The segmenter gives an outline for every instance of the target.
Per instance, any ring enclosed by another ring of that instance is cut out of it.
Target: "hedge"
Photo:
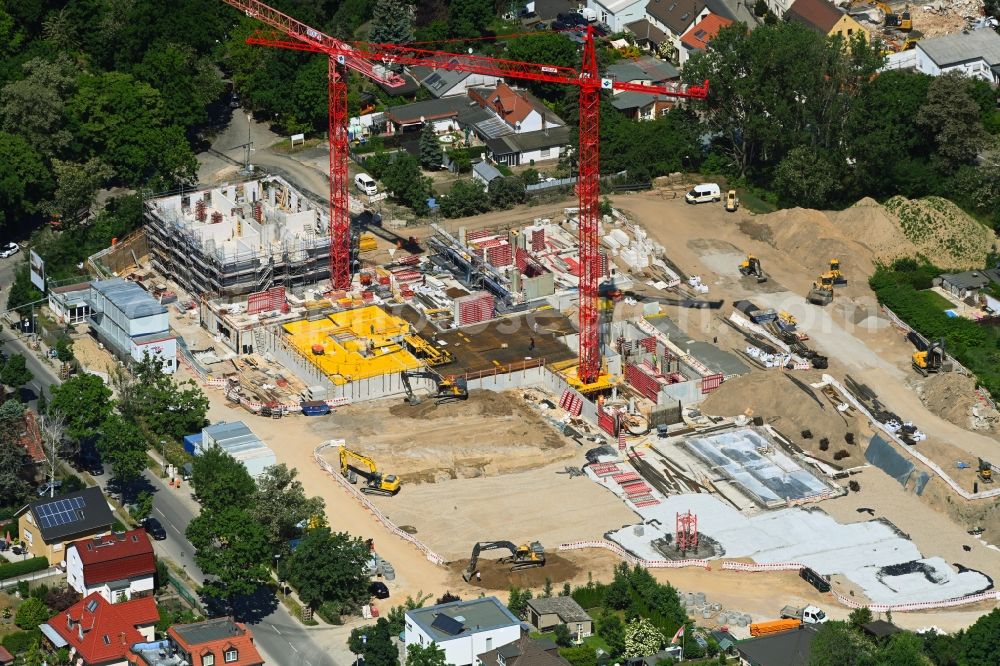
[[[50,565],[47,557],[40,556],[24,560],[0,565],[0,580],[4,580],[15,577],[47,569]]]
[[[41,632],[37,629],[25,631],[16,631],[2,638],[2,645],[12,654],[18,654],[27,650],[33,643],[41,641]]]

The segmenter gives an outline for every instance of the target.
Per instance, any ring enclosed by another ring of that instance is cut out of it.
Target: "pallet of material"
[[[629,484],[621,487],[627,496],[639,496],[649,494],[652,490],[649,485],[640,481]]]
[[[598,477],[605,477],[620,473],[620,469],[616,463],[597,463],[590,465],[590,468]]]
[[[642,501],[633,501],[634,506],[640,508],[648,506],[652,506],[656,505],[660,503],[660,501],[654,498],[650,498]]]
[[[631,482],[641,481],[640,475],[635,472],[624,472],[619,474],[615,474],[612,478],[616,483],[623,486]]]

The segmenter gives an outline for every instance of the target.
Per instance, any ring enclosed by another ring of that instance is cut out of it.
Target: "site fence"
[[[564,543],[559,545],[558,550],[563,551],[598,548],[610,551],[632,565],[639,565],[649,569],[662,568],[675,568],[696,567],[711,570],[711,564],[710,560],[698,559],[668,560],[667,559],[647,560],[637,557],[620,546],[605,540],[591,540]]]
[[[839,603],[850,608],[857,608],[866,607],[875,612],[903,612],[958,607],[988,601],[995,601],[1000,599],[1000,591],[994,590],[984,592],[948,600],[924,602],[917,602],[897,604],[869,604],[836,592],[832,593]]]
[[[437,554],[425,544],[410,534],[402,530],[385,516],[381,512],[373,503],[341,474],[339,470],[324,459],[324,452],[328,450],[335,450],[343,440],[329,440],[319,445],[314,451],[314,458],[321,468],[331,476],[351,495],[357,500],[392,534],[412,544],[425,555],[428,560],[435,564],[443,566],[445,562],[444,558]]]

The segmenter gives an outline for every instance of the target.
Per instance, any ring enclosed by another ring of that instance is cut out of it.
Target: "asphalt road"
[[[317,641],[312,634],[328,632],[332,629],[324,625],[309,630],[291,616],[283,606],[269,594],[252,600],[249,623],[254,633],[255,642],[268,663],[281,665],[292,664],[299,666],[338,666]],[[153,514],[160,520],[167,532],[167,540],[153,542],[157,556],[172,560],[182,567],[191,579],[200,585],[206,578],[194,561],[194,549],[185,537],[186,526],[199,512],[199,505],[190,497],[191,487],[187,483],[179,489],[169,487],[148,471],[144,476],[155,491]],[[3,326],[0,336],[6,354],[20,353],[25,356],[27,366],[35,376],[30,385],[36,395],[59,382],[54,369],[37,358],[18,337],[15,331]],[[5,304],[15,269],[24,253],[0,260],[0,303]],[[109,478],[106,474],[100,480],[103,484]]]

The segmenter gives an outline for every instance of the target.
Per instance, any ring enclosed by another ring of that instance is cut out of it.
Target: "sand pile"
[[[983,431],[997,431],[1000,415],[980,399],[975,390],[976,386],[973,378],[956,372],[934,374],[917,387],[922,402],[932,413],[954,424],[967,429]]]
[[[902,233],[914,244],[918,252],[932,259],[936,265],[948,269],[973,269],[982,268],[990,251],[996,246],[993,233],[950,201],[939,197],[927,197],[913,201],[897,195],[885,203],[885,207],[897,220]]]
[[[831,460],[834,452],[845,448],[856,460],[862,455],[856,446],[846,444],[845,434],[853,431],[859,444],[864,438],[859,433],[860,424],[852,417],[841,414],[829,400],[819,392],[809,387],[808,382],[813,381],[808,374],[800,373],[794,377],[779,371],[751,373],[723,383],[721,387],[710,394],[699,408],[707,415],[729,417],[744,414],[762,418],[801,448],[816,454],[825,460]],[[829,452],[820,452],[819,440],[826,437],[830,442]],[[811,430],[812,439],[804,439],[801,435],[802,430]]]
[[[917,248],[900,231],[898,220],[874,199],[866,197],[847,209],[828,213],[829,218],[839,229],[840,233],[849,238],[857,239],[870,249],[876,262],[888,264],[901,257],[916,256]]]
[[[799,260],[811,274],[818,275],[829,270],[829,259],[838,258],[841,262],[841,269],[847,276],[850,284],[863,284],[874,271],[872,252],[864,245],[844,234],[824,212],[810,209],[791,208],[741,221],[740,229],[749,236],[767,243],[786,254]]]
[[[551,552],[546,553],[546,564],[542,567],[529,568],[514,572],[510,571],[511,564],[499,563],[496,558],[508,556],[508,551],[502,549],[482,554],[479,559],[477,567],[481,575],[481,582],[473,578],[470,582],[470,586],[491,589],[508,589],[512,586],[527,588],[542,588],[547,578],[555,584],[574,578],[579,573],[581,568],[565,557]],[[459,575],[465,570],[470,560],[466,558],[447,564],[450,570]]]
[[[345,438],[348,447],[374,459],[384,473],[399,475],[404,483],[445,481],[451,479],[501,475],[533,468],[572,457],[578,450],[576,443],[560,435],[522,400],[519,394],[472,391],[468,400],[437,405],[429,398],[417,406],[411,406],[399,397],[341,407],[328,419],[314,419],[315,425],[310,424],[318,439]]]

